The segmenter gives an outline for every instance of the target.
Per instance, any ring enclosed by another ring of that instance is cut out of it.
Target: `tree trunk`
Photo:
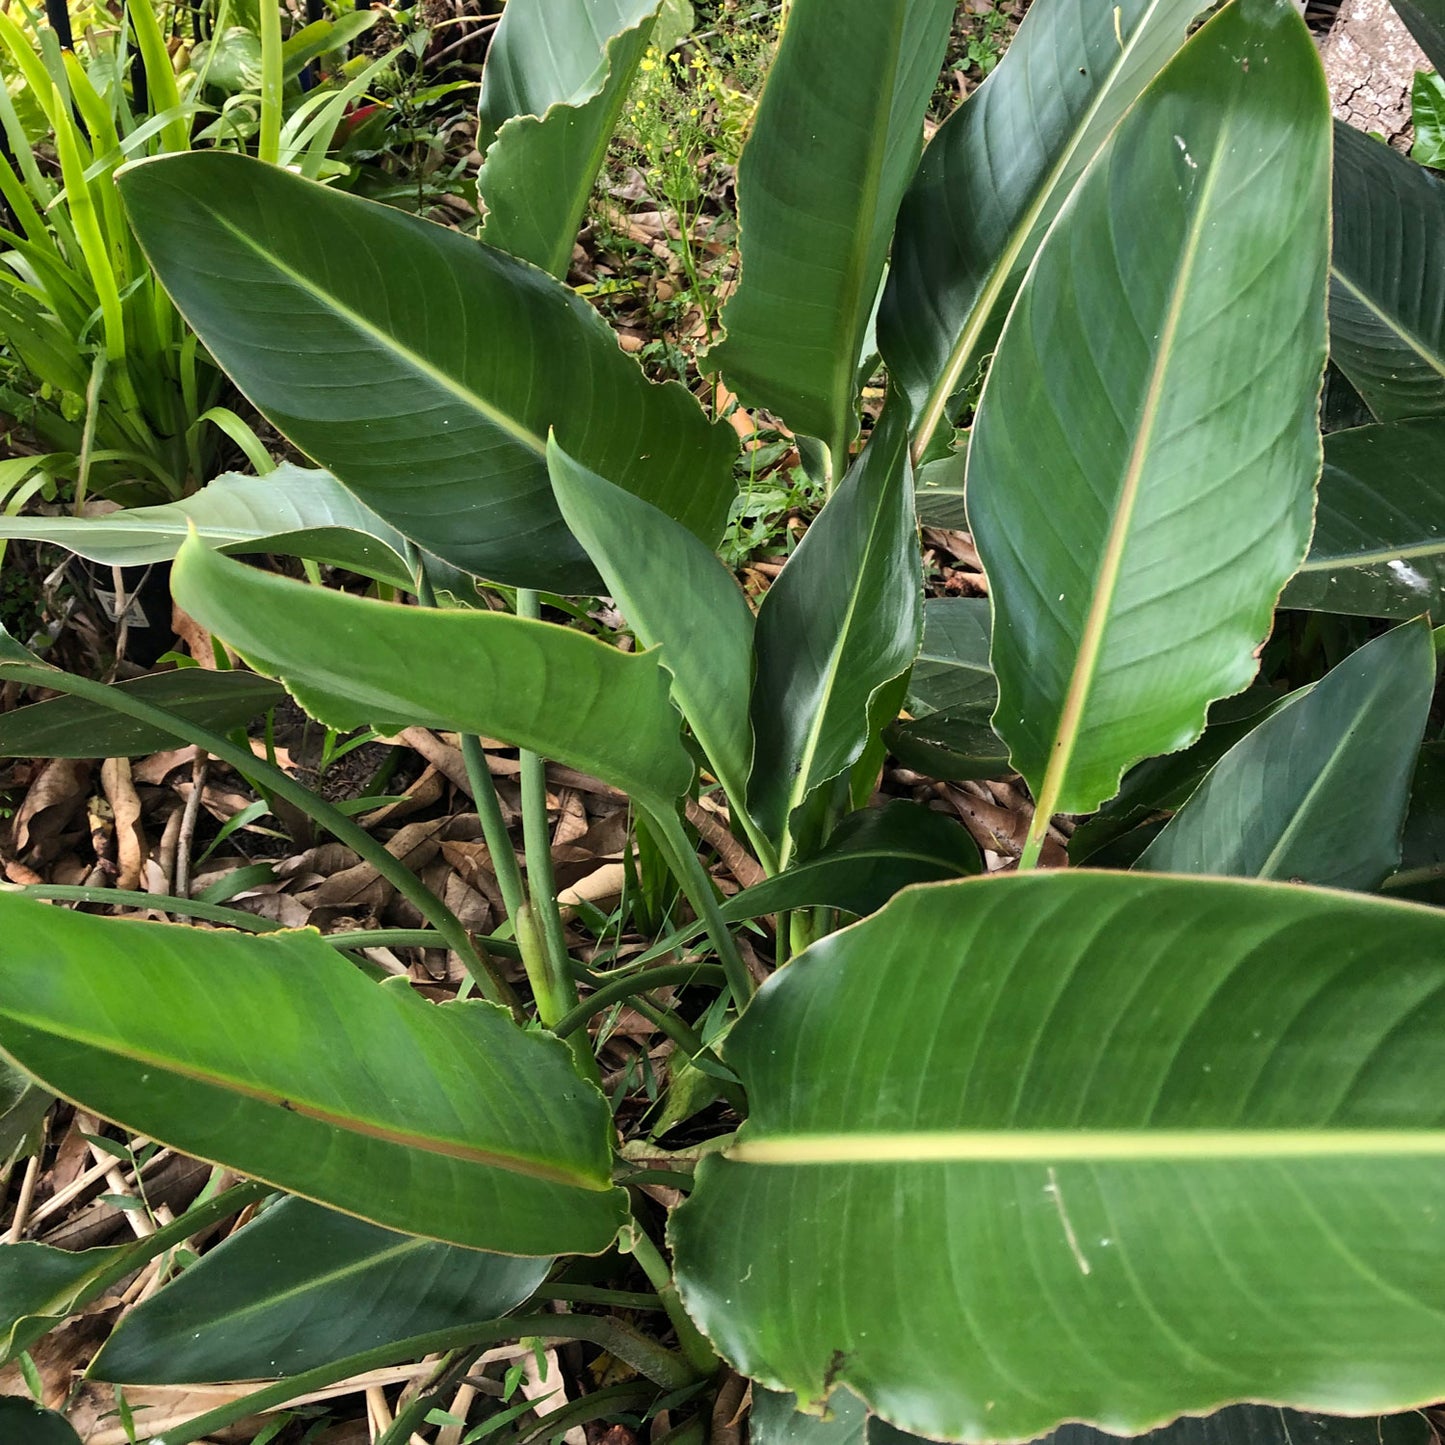
[[[1387,0],[1345,0],[1321,47],[1335,117],[1362,131],[1380,133],[1397,149],[1408,150],[1411,139],[1411,88],[1415,71],[1432,68]]]

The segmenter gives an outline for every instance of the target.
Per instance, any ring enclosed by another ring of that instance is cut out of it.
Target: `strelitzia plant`
[[[819,443],[832,494],[755,614],[714,552],[731,497],[732,437],[678,385],[652,386],[560,279],[587,188],[656,7],[509,4],[485,83],[487,229],[482,243],[231,155],[174,156],[129,167],[119,186],[140,243],[180,311],[257,409],[387,527],[420,606],[399,606],[289,581],[226,558],[212,517],[178,549],[177,602],[332,728],[417,723],[461,733],[525,989],[411,880],[406,886],[485,995],[436,1006],[349,963],[344,939],[115,922],[0,895],[0,1049],[48,1089],[253,1180],[175,1227],[278,1189],[292,1195],[121,1324],[90,1370],[115,1381],[284,1377],[163,1435],[173,1445],[373,1364],[446,1350],[438,1392],[489,1342],[539,1334],[592,1341],[640,1372],[629,1409],[700,1398],[725,1363],[752,1380],[759,1436],[1027,1440],[1073,1421],[1122,1435],[1246,1402],[1359,1417],[1404,1410],[1445,1392],[1436,1303],[1444,922],[1436,910],[1370,894],[1422,863],[1400,845],[1436,677],[1432,631],[1397,588],[1372,616],[1403,618],[1305,689],[1208,724],[1252,679],[1283,588],[1310,569],[1330,270],[1331,120],[1320,62],[1292,4],[1234,0],[1196,28],[1191,0],[1037,0],[1000,66],[918,154],[952,7],[794,0],[739,171],[742,276],[711,358],[738,395]],[[541,757],[580,767],[624,791],[697,915],[634,964],[579,978],[553,900]],[[666,1258],[639,1171],[597,1086],[587,1020],[624,997],[647,1009],[732,1111],[671,1163]],[[866,807],[902,704],[950,769],[970,767],[960,735],[1006,750],[1037,808],[1014,868],[983,878],[974,845],[949,821],[907,802]],[[1060,831],[1114,797],[1127,770],[1180,751],[1195,776],[1132,872],[1061,868]],[[965,503],[990,586],[988,603],[922,601],[915,507],[936,467]],[[0,1251],[15,1350],[134,1260],[69,1260],[21,1243]],[[0,677],[52,687],[246,767],[256,764],[198,712],[69,678],[10,646]],[[723,903],[683,828],[682,802],[705,781],[766,877]],[[576,1254],[636,1264],[664,1326],[650,1334],[583,1304],[638,1302],[569,1278]],[[542,591],[612,595],[639,644],[630,652],[540,618]],[[521,748],[526,868],[518,868],[477,738]],[[1170,1439],[1294,1439],[1300,1420],[1250,1405],[1171,1427]],[[444,566],[515,591],[516,614],[436,606]],[[1407,558],[1384,509],[1367,511],[1340,575]],[[860,442],[859,376],[874,306],[889,399]],[[775,946],[760,988],[731,931],[767,914]],[[1334,309],[1383,295],[1337,248]],[[367,1299],[366,1326],[324,1340],[303,1325]],[[440,1395],[424,1392],[381,1439],[405,1441]],[[615,1402],[589,1396],[547,1422],[559,1430]],[[505,1311],[560,1294],[568,1314]],[[429,1286],[442,1270],[467,1283],[467,1300]],[[1352,1439],[1350,1421],[1314,1421],[1321,1438]],[[379,1269],[405,1281],[377,1310]],[[691,982],[670,1009],[650,990]],[[976,417],[960,409],[985,370]]]

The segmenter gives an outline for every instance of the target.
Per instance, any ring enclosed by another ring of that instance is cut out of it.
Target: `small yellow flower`
[[[650,72],[656,69],[656,62],[650,55],[643,58],[640,63],[640,67],[643,72]]]

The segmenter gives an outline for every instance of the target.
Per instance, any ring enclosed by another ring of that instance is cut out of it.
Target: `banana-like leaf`
[[[1362,616],[1408,618],[1427,611],[1440,616],[1445,570],[1445,416],[1361,427],[1327,435],[1314,532],[1309,555],[1281,598],[1283,606]]]
[[[1381,422],[1445,413],[1445,183],[1375,139],[1337,122],[1334,131],[1334,230],[1330,296],[1330,342],[1332,358]]]
[[[495,1255],[400,1234],[293,1197],[272,1207],[123,1318],[87,1370],[89,1378],[128,1383],[191,1383],[259,1379],[290,1375],[424,1334],[501,1317],[526,1299],[546,1277],[551,1259]]]
[[[976,374],[1045,230],[1122,115],[1179,46],[1202,0],[1124,0],[1118,5],[1088,0],[1035,0],[999,65],[934,134],[903,202],[878,324],[879,342],[891,376],[907,396],[915,418],[916,452],[926,451],[946,418],[949,402]]]
[[[504,1009],[479,1000],[437,1006],[412,993],[407,982],[373,984],[310,930],[252,935],[89,916],[0,893],[0,1049],[48,1088],[140,1134],[384,1226],[479,1249],[531,1255],[603,1251],[626,1215],[626,1195],[611,1185],[607,1102],[576,1074],[566,1048],[548,1036],[521,1032]]]
[[[1109,861],[1094,862],[1093,858],[1133,832],[1136,843],[1123,866],[1131,864],[1159,827],[1154,827],[1148,837],[1138,836],[1137,829],[1155,820],[1161,827],[1167,815],[1182,807],[1220,758],[1273,710],[1297,700],[1307,689],[1283,695],[1264,685],[1255,685],[1238,695],[1219,701],[1210,708],[1205,730],[1197,742],[1181,752],[1144,760],[1125,775],[1119,792],[1094,817],[1078,824],[1069,841],[1069,859],[1075,866],[1089,860],[1093,866],[1120,867],[1113,852],[1102,853]]]
[[[530,261],[557,277],[564,277],[586,204],[638,62],[646,47],[661,0],[519,0],[508,4],[488,47],[479,103],[479,146],[486,154],[476,182],[488,209],[481,233],[483,241]]]
[[[62,695],[0,715],[0,757],[36,757],[107,758],[137,756],[176,745],[176,736],[78,697]],[[114,685],[116,690],[161,707],[193,723],[222,733],[246,724],[261,713],[285,700],[285,690],[269,679],[239,671],[224,672],[189,668],[151,674]],[[5,677],[5,662],[0,659],[0,681]]]
[[[1409,29],[1437,72],[1445,72],[1445,4],[1440,0],[1391,0],[1392,6]]]
[[[867,1428],[871,1425],[865,1404],[849,1391],[840,1388],[829,1400],[828,1418],[824,1419],[798,1410],[795,1396],[788,1392],[772,1391],[754,1382],[752,1389],[752,1407],[749,1418],[749,1438],[753,1445],[865,1445]]]
[[[576,766],[664,810],[690,785],[692,772],[657,651],[628,655],[578,631],[498,612],[429,610],[368,600],[291,581],[232,561],[191,540],[182,546],[171,582],[179,605],[269,676],[278,677],[313,716],[342,731],[369,724],[418,724],[499,738]]]
[[[922,623],[918,554],[905,426],[901,406],[888,405],[864,452],[806,534],[765,598],[757,617],[756,670],[750,709],[756,746],[749,786],[749,808],[771,838],[784,842],[792,814],[817,786],[837,776],[859,756],[882,719],[872,717],[874,699],[887,684],[907,672],[919,648]]]
[[[1206,873],[1291,880],[1339,888],[1374,890],[1397,866],[1415,764],[1435,688],[1436,654],[1427,622],[1419,618],[1375,639],[1346,658],[1302,697],[1267,717],[1217,763],[1200,786],[1140,857],[1137,867],[1157,872]]]
[[[899,204],[921,151],[923,119],[948,39],[952,8],[935,0],[793,0],[738,173],[741,266],[740,285],[723,309],[726,338],[708,353],[707,364],[721,371],[747,405],[768,407],[794,430],[824,440],[839,471],[857,424],[858,367]]]
[[[987,598],[934,598],[924,603],[924,625],[922,646],[910,676],[904,707],[914,717],[965,707],[992,707],[998,692],[989,663],[991,628],[990,604]]]
[[[827,906],[862,915],[876,910],[904,886],[975,874],[981,871],[981,859],[974,841],[956,821],[905,799],[894,799],[879,808],[865,808],[848,815],[831,834],[825,847],[816,855],[737,894],[722,905],[721,915],[730,922],[808,906]]]
[[[1091,811],[1117,790],[1121,771],[1139,758],[1178,750],[1200,735],[1208,703],[1248,684],[1280,590],[1305,555],[1320,460],[1317,411],[1325,349],[1325,276],[1328,252],[1329,116],[1324,74],[1305,25],[1286,0],[1236,0],[1190,39],[1122,124],[1059,216],[1005,325],[973,429],[968,470],[969,510],[994,601],[993,663],[1001,695],[993,723],[1034,793],[1041,814]]]
[[[946,454],[920,464],[915,473],[915,499],[921,525],[968,531],[965,482],[966,476],[968,433],[960,433],[952,448]]]
[[[91,1284],[127,1253],[126,1246],[112,1246],[72,1252],[30,1241],[0,1244],[0,1362],[9,1361],[68,1317],[89,1294]]]
[[[889,750],[904,766],[939,780],[1003,779],[1014,772],[1009,751],[990,723],[991,707],[970,705],[937,712],[913,721],[896,722],[887,727],[884,734]]]
[[[0,1396],[0,1438],[22,1442],[26,1445],[81,1445],[80,1438],[62,1415],[37,1405],[20,1396]]]
[[[118,179],[135,228],[162,282],[219,363],[272,423],[399,531],[458,567],[499,581],[564,591],[595,586],[595,574],[556,511],[544,460],[548,428],[585,465],[652,502],[710,543],[719,538],[733,491],[731,465],[738,439],[726,423],[710,424],[685,387],[649,383],[587,303],[534,267],[455,232],[386,206],[339,193],[239,155],[211,151],[134,163]]]
[[[1412,784],[1410,804],[1402,840],[1401,873],[1408,876],[1391,880],[1391,888],[1408,883],[1432,886],[1432,895],[1440,877],[1445,876],[1445,742],[1426,742],[1421,749]],[[1434,895],[1422,901],[1438,901]]]
[[[172,560],[192,525],[206,544],[231,553],[253,552],[298,556],[356,571],[407,588],[414,580],[406,563],[406,539],[324,471],[283,463],[263,478],[230,472],[217,477],[195,494],[179,502],[123,510],[92,518],[22,516],[0,518],[0,538],[22,538],[54,543],[93,561],[122,566],[143,565]]]
[[[1445,916],[1436,910],[1283,884],[1100,873],[1030,873],[908,889],[875,915],[816,944],[767,982],[729,1037],[723,1056],[747,1088],[751,1114],[727,1154],[705,1158],[670,1233],[687,1310],[736,1368],[815,1410],[835,1385],[852,1389],[893,1425],[939,1440],[1027,1440],[1072,1419],[1124,1436],[1244,1398],[1328,1413],[1373,1414],[1435,1401],[1445,1386],[1445,1322],[1432,1269],[1445,1243],[1438,1179],[1445,1150],[1445,1060],[1435,1043],[1445,1025]]]
[[[660,660],[672,677],[672,694],[734,808],[744,807],[753,742],[747,703],[753,668],[754,617],[733,575],[712,550],[649,504],[622,491],[568,457],[553,440],[548,454],[554,492],[566,523],[585,548],[643,647],[661,649]]]
[[[9,1170],[19,1159],[28,1157],[43,1148],[44,1138],[41,1126],[54,1098],[19,1071],[0,1060],[0,1171]]]

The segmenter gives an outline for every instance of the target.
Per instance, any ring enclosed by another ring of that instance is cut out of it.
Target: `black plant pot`
[[[113,625],[117,649],[128,661],[147,669],[152,668],[163,654],[174,646],[170,586],[171,564],[167,562],[118,568],[109,565],[81,559],[90,594],[94,597],[101,620]],[[120,627],[123,613],[126,626]]]

